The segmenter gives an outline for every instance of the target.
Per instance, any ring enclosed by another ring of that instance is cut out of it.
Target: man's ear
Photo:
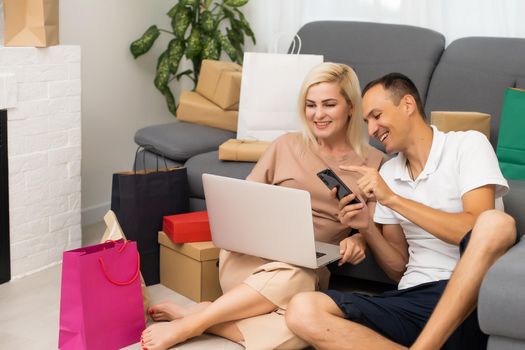
[[[413,96],[409,94],[405,94],[407,95],[403,96],[402,100],[404,104],[404,108],[407,114],[407,115],[411,115],[417,112],[417,105],[415,100]]]

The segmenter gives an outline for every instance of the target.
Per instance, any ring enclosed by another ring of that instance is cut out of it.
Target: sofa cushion
[[[221,161],[218,157],[218,151],[213,151],[191,157],[185,164],[187,168],[189,187],[189,192],[191,197],[204,198],[204,193],[202,183],[202,174],[207,173],[241,179],[246,178],[256,163],[250,162],[239,162]]]
[[[339,62],[347,64],[355,70],[359,78],[362,88],[370,81],[390,72],[399,72],[405,74],[412,79],[419,90],[424,103],[429,83],[434,69],[443,52],[445,45],[445,39],[442,34],[425,28],[403,25],[360,22],[330,21],[317,21],[305,24],[298,32],[302,42],[301,53],[308,54],[323,54],[325,61]]]
[[[446,49],[433,75],[429,89],[425,107],[427,114],[432,110],[476,111],[491,114],[491,144],[496,147],[499,128],[504,91],[506,87],[515,87],[519,81],[523,82],[525,78],[525,60],[520,58],[525,57],[525,39],[513,38],[470,37],[454,40]]]
[[[230,131],[184,122],[176,121],[171,123],[145,127],[137,131],[135,135],[135,142],[140,145],[151,145],[167,157],[178,162],[183,162],[195,155],[213,150],[217,150],[219,145],[231,138],[235,138],[236,134]]]

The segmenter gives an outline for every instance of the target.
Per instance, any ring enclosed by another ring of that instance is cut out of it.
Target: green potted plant
[[[169,111],[175,115],[176,103],[169,84],[174,79],[180,80],[184,76],[190,77],[196,87],[202,60],[207,59],[219,60],[223,50],[232,61],[242,64],[243,50],[246,36],[250,37],[254,45],[256,40],[248,22],[239,8],[245,5],[250,0],[180,0],[171,8],[167,14],[171,19],[171,30],[160,29],[155,25],[150,26],[141,37],[131,43],[130,50],[135,59],[149,51],[162,32],[173,36],[166,49],[158,58],[154,85],[165,96]],[[181,60],[184,56],[191,61],[193,68],[179,72]]]

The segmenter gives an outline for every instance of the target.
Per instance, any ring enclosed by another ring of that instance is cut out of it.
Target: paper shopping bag
[[[101,243],[111,240],[118,240],[122,239],[126,240],[127,239],[122,229],[114,212],[110,210],[104,215],[104,221],[106,225],[106,229],[101,240]],[[144,311],[144,316],[146,320],[149,317],[148,310],[150,306],[150,301],[149,292],[145,284],[142,274],[140,274],[140,281]]]
[[[270,141],[287,132],[300,130],[300,122],[298,108],[298,97],[301,85],[307,73],[315,66],[323,62],[323,56],[319,55],[252,53],[244,53],[237,133],[237,139],[253,139]]]
[[[497,155],[502,173],[508,179],[525,180],[525,139],[522,132],[525,128],[525,90],[508,88],[505,92],[498,139],[497,150]]]
[[[138,250],[141,256],[141,269],[146,285],[158,284],[160,280],[159,269],[159,246],[157,240],[158,233],[162,228],[163,216],[189,212],[189,201],[187,172],[185,167],[154,170],[121,172],[113,174],[111,205],[111,209],[115,214],[122,229],[127,238],[137,242]]]
[[[66,350],[101,349],[119,349],[139,341],[142,332],[145,328],[139,275],[140,260],[135,242],[119,240],[64,252],[63,257],[60,311],[59,349]]]
[[[4,0],[4,19],[5,23],[4,30],[4,46],[24,46],[45,47],[58,44],[59,16],[59,0]]]

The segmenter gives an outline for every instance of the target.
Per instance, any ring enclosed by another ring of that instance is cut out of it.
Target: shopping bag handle
[[[101,256],[100,258],[99,256],[99,261],[103,272],[106,278],[112,283],[118,286],[124,286],[129,285],[135,281],[138,277],[140,273],[140,255],[137,251],[137,268],[135,273],[129,281],[117,281],[110,277],[107,271],[104,261]],[[126,239],[122,247],[118,249],[118,253],[121,253],[123,250],[127,245],[128,241]]]
[[[288,54],[293,54],[297,55],[301,53],[302,44],[302,40],[300,36],[296,33],[293,37],[292,41],[288,49]],[[287,34],[282,32],[277,34],[273,41],[272,48],[273,46],[273,53],[277,53],[279,52],[278,48],[280,39],[286,36],[286,35]]]
[[[166,170],[168,170],[168,167],[165,155],[157,149],[152,145],[147,144],[145,145],[139,145],[137,148],[134,160],[133,170],[136,175],[137,171],[137,160],[138,154],[141,149],[145,151],[150,150],[152,150],[156,157],[156,171],[159,172],[159,155],[163,159]],[[146,167],[145,152],[143,152],[143,162],[144,170],[146,170]]]

